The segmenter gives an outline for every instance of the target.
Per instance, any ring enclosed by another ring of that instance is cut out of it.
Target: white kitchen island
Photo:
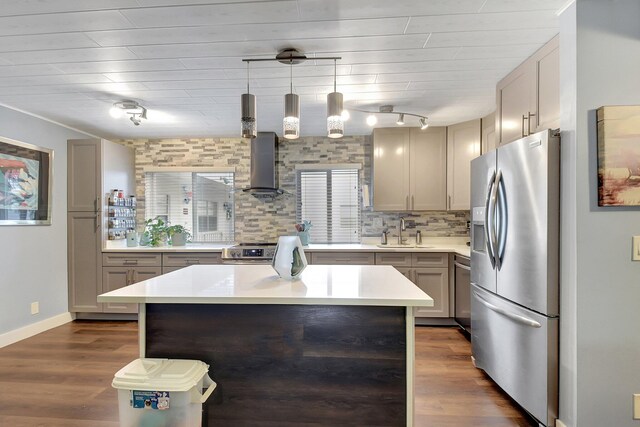
[[[125,287],[99,296],[99,302],[139,303],[140,355],[146,357],[189,358],[202,360],[211,365],[211,376],[220,385],[205,406],[205,416],[210,425],[302,425],[325,426],[348,425],[413,426],[414,307],[433,305],[432,299],[391,266],[343,266],[309,265],[298,280],[290,281],[280,279],[269,265],[203,265],[193,266]]]

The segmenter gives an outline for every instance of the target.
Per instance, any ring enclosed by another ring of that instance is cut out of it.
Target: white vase
[[[272,262],[272,266],[281,278],[292,280],[300,275],[307,265],[307,261],[304,253],[303,246],[298,236],[280,236],[278,241]]]

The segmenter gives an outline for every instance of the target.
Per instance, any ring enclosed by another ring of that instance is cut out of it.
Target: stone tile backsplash
[[[252,242],[275,241],[279,235],[293,233],[296,216],[296,199],[295,164],[307,164],[358,163],[363,165],[360,180],[362,185],[371,185],[372,140],[371,136],[353,136],[335,140],[325,137],[305,137],[295,140],[279,139],[277,164],[280,182],[280,187],[288,193],[275,199],[259,199],[241,192],[235,193],[235,229],[236,241]],[[235,188],[249,187],[250,145],[248,140],[240,138],[186,138],[182,139],[141,139],[117,141],[135,149],[136,193],[138,197],[138,223],[144,222],[144,167],[194,166],[207,167],[235,167]],[[390,237],[397,236],[400,216],[404,216],[407,221],[408,235],[414,235],[418,228],[424,237],[461,237],[468,236],[466,225],[469,218],[469,211],[433,211],[410,214],[404,213],[373,212],[371,207],[362,209],[362,236],[379,236],[384,229],[388,229]]]

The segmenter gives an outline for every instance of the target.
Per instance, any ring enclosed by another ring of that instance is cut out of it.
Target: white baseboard
[[[66,312],[32,324],[0,335],[0,348],[4,347],[27,338],[31,337],[40,333],[67,323],[75,319],[75,313]]]
[[[557,419],[556,420],[556,427],[567,427],[561,420]]]

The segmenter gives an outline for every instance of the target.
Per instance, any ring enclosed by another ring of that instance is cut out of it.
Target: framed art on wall
[[[6,138],[0,137],[0,225],[51,225],[51,205],[53,150],[21,142]]]
[[[640,106],[602,106],[597,111],[597,122],[598,132],[597,136],[598,154],[598,206],[640,206]]]

